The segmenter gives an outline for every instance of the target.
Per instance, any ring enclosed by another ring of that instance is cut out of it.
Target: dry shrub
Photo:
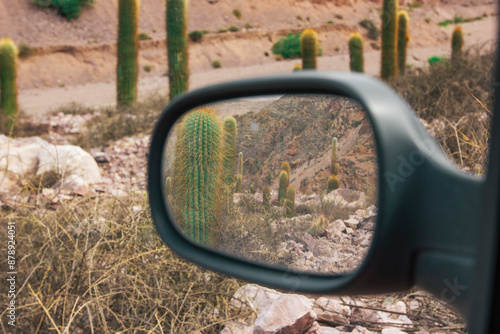
[[[204,333],[219,333],[223,327],[223,322],[236,316],[247,317],[242,311],[230,306],[229,301],[240,284],[237,280],[202,269],[179,258],[168,249],[157,236],[152,223],[145,194],[139,194],[124,198],[114,198],[103,196],[76,198],[65,203],[56,205],[44,202],[43,198],[32,195],[31,199],[1,212],[0,225],[5,233],[8,221],[16,222],[17,235],[16,246],[17,268],[17,331],[25,333],[108,333],[114,332],[141,333],[191,333],[197,331]],[[6,309],[7,293],[0,296],[2,309]],[[3,313],[2,333],[7,331],[6,317]],[[7,272],[7,265],[5,257],[1,263],[1,271]]]
[[[484,174],[486,170],[488,144],[494,91],[493,86],[493,78],[496,55],[494,46],[483,46],[482,48],[465,50],[462,58],[455,61],[444,61],[433,65],[423,70],[417,69],[409,71],[404,77],[400,77],[394,84],[394,88],[408,101],[420,118],[424,119],[429,125],[429,130],[437,139],[445,152],[462,169],[472,171],[477,174]]]

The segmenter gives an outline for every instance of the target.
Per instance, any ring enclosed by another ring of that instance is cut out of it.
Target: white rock
[[[351,311],[350,307],[342,305],[338,299],[321,297],[316,300],[314,305],[313,310],[317,315],[320,320],[330,323],[339,324],[349,324],[347,317],[351,315]]]
[[[336,205],[351,207],[366,207],[366,197],[364,193],[359,191],[348,189],[343,188],[339,188],[324,196],[322,202],[325,203],[330,203]]]
[[[327,232],[328,237],[330,238],[335,235],[341,236],[345,230],[346,228],[346,226],[342,220],[338,219],[328,225]]]
[[[289,295],[281,295],[259,314],[254,324],[254,334],[294,333],[303,333],[312,326],[317,317],[312,308],[313,302],[304,296],[291,294]]]
[[[318,334],[343,334],[338,329],[330,327],[327,327],[321,326],[319,331]]]
[[[231,302],[231,304],[238,308],[244,306],[246,302],[250,304],[256,311],[259,311],[270,305],[271,303],[282,295],[281,293],[275,290],[260,286],[256,284],[246,284],[236,291]]]

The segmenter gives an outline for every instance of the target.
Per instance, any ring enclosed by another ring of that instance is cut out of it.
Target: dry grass
[[[180,259],[165,246],[157,236],[152,223],[145,194],[138,194],[122,199],[103,196],[79,198],[57,205],[46,203],[43,197],[31,194],[30,199],[0,213],[0,225],[4,231],[8,221],[15,221],[17,229],[18,293],[16,299],[18,319],[17,328],[18,333],[191,333],[197,331],[204,333],[219,333],[223,327],[223,322],[237,315],[245,317],[240,311],[229,305],[229,300],[240,284],[237,280],[207,271]],[[0,300],[4,311],[7,303],[6,294],[2,294]],[[1,261],[1,270],[7,272],[6,259]],[[7,332],[5,321],[2,325],[2,332]],[[7,318],[2,314],[2,321]]]
[[[462,59],[453,62],[449,61],[440,62],[424,70],[418,69],[412,70],[405,76],[397,80],[394,84],[395,89],[401,94],[417,113],[421,117],[431,125],[431,129],[447,155],[461,168],[483,176],[486,172],[487,154],[494,89],[492,84],[496,54],[493,46],[485,46],[481,49],[465,50]]]

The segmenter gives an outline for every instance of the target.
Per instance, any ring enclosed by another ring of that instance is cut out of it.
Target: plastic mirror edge
[[[341,277],[312,275],[304,274],[308,277],[298,277],[300,284],[296,291],[316,293],[378,293],[407,289],[412,283],[411,250],[404,254],[393,254],[394,250],[387,251],[385,231],[395,225],[394,207],[398,192],[390,194],[383,180],[382,172],[387,169],[387,164],[393,164],[397,162],[394,158],[398,153],[406,154],[410,151],[416,149],[415,138],[422,138],[414,127],[421,126],[413,115],[407,103],[389,87],[377,79],[363,75],[343,72],[336,73],[314,72],[305,72],[244,80],[216,85],[188,93],[174,100],[163,112],[155,128],[152,138],[148,169],[148,186],[153,217],[160,236],[174,251],[194,262],[210,269],[269,286],[294,290],[291,285],[283,280],[283,276],[289,272],[237,260],[218,253],[208,251],[188,241],[174,229],[167,213],[161,185],[161,158],[166,137],[170,126],[185,112],[201,105],[244,96],[302,93],[310,93],[339,95],[356,99],[365,109],[373,127],[379,158],[379,213],[372,243],[364,261],[358,269],[352,273]],[[404,144],[399,142],[395,153],[389,149],[394,146],[389,143],[394,139],[403,139]],[[386,122],[397,125],[402,122],[405,126],[392,128]],[[399,193],[403,195],[406,190],[403,186]],[[389,129],[388,133],[382,133],[382,129]],[[299,272],[291,275],[305,276]],[[387,252],[382,252],[385,246]]]

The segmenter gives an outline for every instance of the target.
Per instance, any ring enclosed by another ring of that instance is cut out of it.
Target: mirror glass
[[[163,159],[164,189],[170,214],[180,231],[191,241],[238,258],[288,269],[297,272],[309,272],[329,274],[350,272],[360,265],[370,245],[377,213],[378,179],[376,145],[368,117],[358,102],[348,98],[332,95],[293,94],[289,95],[256,96],[223,101],[190,110],[175,124],[168,136]]]

